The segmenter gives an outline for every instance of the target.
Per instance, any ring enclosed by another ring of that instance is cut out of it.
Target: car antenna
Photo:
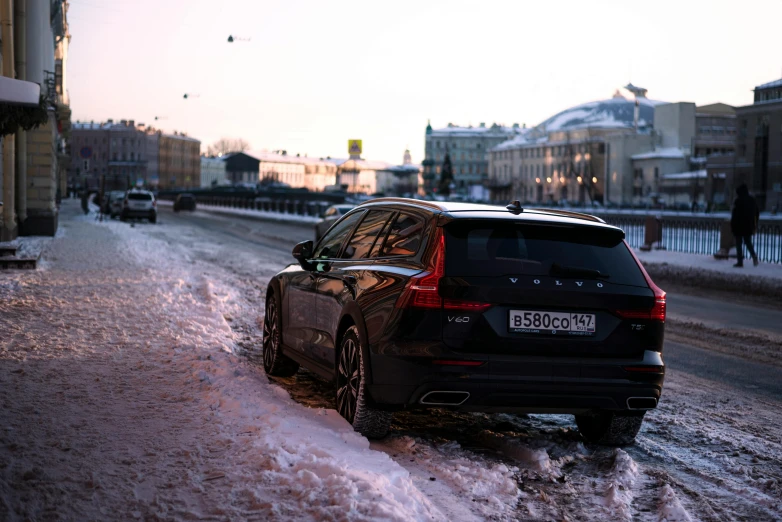
[[[517,215],[523,212],[523,209],[519,200],[514,200],[504,208],[508,209],[507,210],[516,215]]]

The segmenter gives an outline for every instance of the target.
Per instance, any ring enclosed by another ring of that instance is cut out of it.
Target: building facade
[[[303,159],[305,158],[289,156],[286,151],[279,151],[277,152],[250,152],[249,154],[259,160],[259,177],[257,183],[265,184],[280,183],[288,185],[293,188],[305,187],[305,165]]]
[[[653,150],[660,140],[653,130],[655,109],[660,103],[646,98],[646,90],[628,85],[609,99],[584,104],[562,111],[532,129],[522,129],[519,135],[491,149],[489,155],[489,178],[490,198],[497,203],[514,199],[537,204],[590,204],[594,202],[607,205],[629,204],[633,195],[631,157],[636,154]]]
[[[477,185],[482,186],[486,184],[488,177],[489,150],[499,144],[521,134],[523,130],[517,123],[508,128],[495,123],[488,127],[483,122],[476,127],[470,126],[462,127],[449,123],[447,127],[433,130],[431,124],[427,124],[425,139],[425,158],[422,163],[423,171],[424,188],[427,193],[435,193],[439,184],[442,166],[446,153],[449,155],[453,169],[454,192],[466,194],[471,186]]]
[[[737,133],[734,169],[730,196],[733,197],[735,187],[742,183],[746,183],[756,198],[762,210],[782,210],[782,79],[754,87],[754,104],[736,108]]]
[[[3,136],[0,151],[0,240],[9,240],[21,235],[54,235],[58,227],[59,202],[65,190],[71,113],[67,91],[66,74],[70,35],[67,15],[68,3],[64,0],[27,0],[23,2],[0,1],[0,50],[0,75],[5,77],[4,85],[10,86],[11,79],[26,91],[29,84],[37,84],[44,99],[43,106],[35,105],[46,113],[46,122],[29,131],[19,130],[13,134]],[[0,101],[0,111],[5,109]]]
[[[159,146],[158,168],[159,172],[159,189],[183,189],[200,187],[201,180],[200,141],[182,133],[166,134],[158,134]]]
[[[155,132],[146,128],[143,124],[136,125],[135,120],[122,120],[116,123],[111,119],[104,123],[78,122],[73,124],[71,136],[71,149],[69,175],[71,185],[85,187],[89,190],[99,190],[102,178],[105,190],[120,190],[139,184],[152,185],[148,169],[150,150],[155,147],[156,137],[150,140],[147,133],[150,132],[156,136]]]
[[[208,188],[227,184],[226,167],[226,162],[220,157],[213,157],[201,156],[201,170],[200,175],[201,177],[200,188]]]

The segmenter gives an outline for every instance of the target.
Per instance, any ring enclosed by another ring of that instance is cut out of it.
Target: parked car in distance
[[[123,203],[125,195],[125,191],[111,191],[103,198],[106,202],[103,212],[104,214],[108,214],[111,218],[119,217],[123,207]]]
[[[120,214],[120,218],[123,222],[129,218],[135,218],[148,219],[150,223],[156,223],[157,212],[156,207],[156,201],[154,196],[150,191],[134,189],[127,192],[123,201],[123,206]]]
[[[173,208],[175,212],[179,212],[181,210],[185,210],[196,211],[196,199],[194,195],[189,193],[182,193],[177,195],[174,203]]]
[[[371,438],[386,435],[394,409],[435,407],[478,412],[573,414],[581,435],[589,442],[610,445],[632,444],[647,411],[656,407],[661,395],[665,371],[662,353],[667,294],[656,286],[624,239],[624,232],[596,217],[560,209],[523,209],[517,201],[505,207],[463,203],[384,198],[362,204],[342,216],[317,244],[306,240],[293,248],[294,262],[272,278],[267,289],[262,353],[265,371],[271,376],[291,376],[302,366],[336,383],[335,407],[355,430]]]
[[[340,204],[328,207],[322,216],[322,220],[315,224],[315,240],[318,241],[335,222],[349,211],[355,207],[354,205],[346,204]]]

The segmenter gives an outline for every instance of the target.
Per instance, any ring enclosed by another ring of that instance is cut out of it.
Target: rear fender
[[[364,319],[360,309],[356,302],[351,300],[344,307],[342,315],[338,324],[338,329],[335,333],[334,339],[337,341],[337,350],[335,350],[335,377],[339,358],[339,347],[341,343],[341,337],[346,329],[344,320],[348,317],[357,328],[361,347],[363,360],[365,364],[365,377],[367,384],[372,384],[372,374],[368,335]]]

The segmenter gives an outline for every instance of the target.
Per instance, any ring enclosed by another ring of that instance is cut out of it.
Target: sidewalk
[[[653,250],[646,252],[635,249],[636,254],[644,264],[664,264],[685,269],[690,269],[713,272],[729,275],[759,277],[782,281],[782,264],[761,263],[758,267],[754,267],[751,259],[746,259],[743,268],[734,268],[735,258],[724,260],[717,260],[712,256],[674,252],[663,250]]]
[[[78,205],[63,204],[61,219],[64,235],[53,239],[43,255],[47,262],[39,271],[0,273],[0,443],[0,520],[35,520],[57,518],[69,520],[192,519],[228,520],[335,519],[442,520],[442,515],[415,486],[409,473],[383,453],[377,452],[332,410],[306,408],[292,401],[284,390],[269,383],[262,369],[233,354],[236,339],[225,317],[251,311],[231,287],[225,287],[215,275],[202,273],[187,256],[145,229],[117,222],[95,223],[93,216],[78,216]]]

